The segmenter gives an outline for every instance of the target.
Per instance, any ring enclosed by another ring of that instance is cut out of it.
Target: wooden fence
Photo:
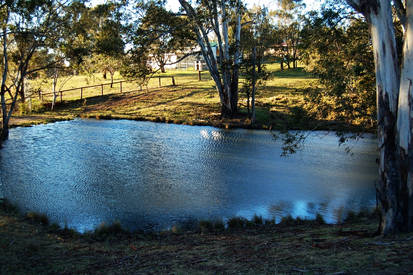
[[[84,93],[86,89],[94,89],[98,88],[100,91],[100,95],[103,96],[104,94],[104,87],[107,86],[111,86],[112,89],[115,85],[119,84],[119,93],[123,93],[123,87],[122,83],[131,82],[133,82],[137,80],[135,79],[131,80],[126,80],[118,81],[111,83],[104,83],[95,85],[85,86],[67,89],[57,91],[57,96],[60,97],[60,102],[62,102],[64,93],[65,93],[78,90],[79,92],[79,98],[81,99],[85,98],[85,93]],[[162,78],[171,79],[170,85],[175,86],[176,86],[175,76],[157,76],[150,78],[158,78],[158,87],[162,87]],[[43,101],[45,97],[53,96],[53,92],[43,93],[40,89],[37,94],[39,100]],[[112,94],[115,92],[111,92],[109,93],[105,93],[108,94]],[[140,90],[142,90],[142,85],[140,85]],[[129,92],[131,91],[127,91],[125,92]]]

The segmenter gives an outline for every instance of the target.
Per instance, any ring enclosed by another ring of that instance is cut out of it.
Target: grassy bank
[[[219,98],[208,72],[203,72],[201,81],[198,80],[198,72],[191,70],[172,70],[162,75],[165,86],[159,87],[158,78],[151,80],[149,87],[141,90],[136,84],[130,83],[130,87],[125,85],[121,94],[115,86],[112,92],[100,96],[100,88],[90,89],[84,94],[84,98],[80,99],[77,91],[72,94],[64,94],[62,102],[59,101],[55,111],[49,111],[50,105],[46,100],[42,103],[37,100],[32,101],[32,112],[28,112],[27,104],[23,105],[15,114],[11,122],[12,126],[23,126],[59,120],[72,119],[77,117],[111,119],[128,119],[196,125],[211,125],[219,127],[232,127],[285,130],[291,129],[314,130],[337,130],[368,131],[372,129],[362,129],[355,123],[350,124],[334,120],[334,116],[321,119],[317,116],[317,110],[305,100],[307,89],[317,84],[317,80],[301,69],[284,71],[279,71],[279,64],[271,64],[267,66],[272,72],[272,78],[267,82],[265,87],[260,87],[257,93],[256,107],[257,113],[257,120],[255,125],[251,126],[247,115],[246,100],[242,90],[240,94],[240,114],[236,117],[229,119],[221,119]],[[86,81],[79,76],[70,83],[69,87],[103,83],[97,77],[94,82]],[[174,76],[177,85],[173,86],[168,82],[170,76]]]
[[[12,207],[0,201],[0,274],[32,274],[36,273],[69,274],[130,274],[134,273],[179,274],[221,273],[270,274],[305,274],[323,273],[346,274],[351,273],[374,274],[392,274],[413,272],[413,257],[411,252],[413,245],[413,234],[404,234],[386,239],[372,236],[376,228],[377,221],[373,215],[352,216],[351,220],[341,225],[329,225],[299,220],[286,219],[280,225],[264,224],[258,221],[248,223],[241,229],[235,227],[225,230],[220,227],[211,227],[204,222],[201,229],[193,231],[166,232],[147,234],[125,232],[116,226],[99,229],[95,232],[81,235],[67,229],[60,229],[47,223],[47,219],[37,215],[19,215]]]

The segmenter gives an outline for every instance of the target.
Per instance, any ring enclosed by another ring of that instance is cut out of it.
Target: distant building
[[[166,64],[164,69],[185,69],[192,68],[195,70],[206,70],[207,68],[206,63],[200,51],[199,46],[191,51],[193,52],[197,54],[190,55],[183,59],[179,60],[184,56],[191,52],[190,51],[186,52],[178,53],[166,53],[164,59]],[[159,69],[160,67],[158,61],[150,54],[148,64],[152,69]],[[210,44],[215,57],[219,56],[219,51],[218,46],[216,42],[213,42]],[[178,60],[181,61],[177,62]]]

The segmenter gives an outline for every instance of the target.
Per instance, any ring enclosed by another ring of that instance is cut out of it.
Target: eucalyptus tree
[[[147,84],[151,76],[160,70],[165,72],[165,66],[175,64],[189,56],[195,54],[194,47],[196,43],[191,25],[187,17],[181,15],[165,9],[163,1],[150,1],[136,5],[136,14],[134,22],[127,27],[130,47],[124,57],[120,71],[122,76],[130,78],[136,79],[140,86]],[[172,60],[171,55],[177,55],[177,60]],[[156,63],[158,68],[151,64]]]
[[[151,1],[146,8],[145,16],[141,19],[139,27],[136,31],[133,42],[135,49],[140,49],[141,54],[147,54],[149,58],[156,62],[161,72],[165,72],[165,66],[171,65],[179,60],[171,60],[171,55],[179,55],[183,57],[192,53],[196,43],[195,36],[190,23],[187,18],[166,10],[163,6]]]
[[[290,68],[292,62],[293,68],[297,68],[298,54],[298,49],[301,38],[300,36],[301,30],[301,26],[302,16],[305,5],[302,0],[276,0],[280,8],[275,11],[276,19],[277,32],[276,33],[277,38],[279,41],[279,45],[277,45],[281,65],[283,68],[283,63],[286,63],[288,68]]]
[[[92,51],[93,53],[95,67],[100,68],[104,73],[109,72],[111,79],[111,88],[112,86],[114,73],[121,67],[125,49],[125,36],[127,27],[122,22],[122,15],[120,14],[120,10],[124,4],[109,2],[109,3],[98,5],[90,10],[90,20],[94,22],[94,28],[93,33],[94,39],[94,43]]]
[[[9,129],[9,122],[15,108],[19,94],[24,100],[24,82],[25,78],[38,71],[53,65],[53,63],[37,65],[32,62],[34,57],[39,51],[52,50],[59,44],[61,37],[65,34],[63,21],[71,1],[45,0],[37,0],[35,1],[5,1],[0,4],[0,18],[1,34],[0,39],[2,47],[1,55],[2,59],[1,66],[2,70],[1,91],[2,128],[0,135],[0,140],[4,140],[8,137]],[[10,95],[10,104],[6,104],[6,93]]]
[[[246,23],[241,27],[241,50],[242,54],[241,73],[244,79],[242,90],[246,93],[247,99],[247,110],[251,120],[251,124],[255,124],[255,100],[257,87],[264,84],[265,80],[269,78],[270,74],[266,69],[265,62],[269,56],[268,49],[272,47],[276,41],[274,35],[275,29],[271,22],[270,14],[266,7],[258,7],[256,6],[246,12],[243,19]]]
[[[209,71],[214,81],[220,97],[221,109],[221,115],[225,117],[230,117],[238,112],[238,92],[239,76],[241,60],[241,49],[240,45],[241,39],[241,19],[243,7],[240,0],[203,0],[193,3],[186,0],[179,0],[181,6],[191,22],[195,33],[198,44]],[[233,37],[233,43],[230,43],[229,28],[232,14],[235,14]],[[217,41],[218,53],[214,50],[211,43],[214,38]]]
[[[387,234],[409,231],[413,231],[413,126],[413,87],[412,83],[413,75],[413,0],[346,0],[348,4],[365,17],[369,25],[373,48],[373,53],[375,64],[377,104],[378,144],[380,153],[379,164],[379,180],[376,186],[378,199],[380,206],[381,214],[380,233]],[[403,33],[403,48],[401,61],[398,57],[395,29],[395,19],[392,12],[393,8],[396,12],[396,16],[402,25]]]

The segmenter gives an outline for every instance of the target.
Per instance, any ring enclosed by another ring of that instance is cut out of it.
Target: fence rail
[[[89,96],[85,96],[85,90],[88,89],[100,88],[100,96],[104,96],[104,86],[111,86],[112,89],[114,85],[119,85],[118,89],[119,93],[127,92],[131,92],[133,90],[124,91],[123,83],[128,83],[137,81],[139,79],[133,79],[129,80],[124,80],[112,82],[98,84],[85,86],[66,89],[56,91],[57,96],[60,100],[60,102],[63,102],[63,98],[65,93],[79,90],[79,98],[82,99]],[[153,76],[155,77],[150,77],[148,81],[152,79],[158,79],[158,87],[167,86],[177,86],[175,76]],[[26,98],[31,99],[37,96],[39,100],[44,101],[45,97],[53,96],[54,92],[43,92],[39,89],[38,93],[33,93]],[[162,83],[162,79],[170,79],[169,84]],[[11,105],[12,99],[8,98],[10,99],[6,99],[6,104]],[[201,70],[198,73],[198,81],[201,81]],[[139,89],[142,90],[142,85],[139,85]],[[116,92],[109,92],[108,94],[113,94]]]
[[[56,92],[59,97],[60,95],[60,100],[62,103],[63,99],[63,94],[66,92],[74,91],[79,90],[80,94],[80,99],[84,99],[84,92],[86,89],[99,88],[100,86],[100,95],[103,96],[104,94],[104,87],[107,86],[111,86],[112,89],[114,86],[119,84],[119,92],[122,93],[124,92],[122,83],[126,83],[133,82],[137,81],[137,79],[133,79],[131,80],[125,80],[117,81],[109,83],[105,83],[93,85],[79,87],[66,89],[62,90]],[[162,88],[162,78],[169,79],[170,77],[172,86],[176,86],[175,76],[157,76],[155,77],[151,77],[150,79],[156,78],[160,79],[158,81],[158,86]],[[43,100],[45,96],[48,96],[53,95],[53,92],[41,93],[43,92],[39,91],[38,96],[40,100]],[[140,89],[142,90],[142,85],[140,85]],[[113,94],[113,92],[109,93],[106,94]]]

